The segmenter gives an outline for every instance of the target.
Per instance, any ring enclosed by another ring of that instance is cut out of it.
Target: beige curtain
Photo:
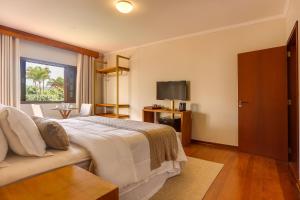
[[[77,106],[79,109],[82,103],[94,104],[94,58],[86,55],[78,54],[77,63],[77,81],[76,102]]]
[[[0,34],[0,104],[3,104],[11,106],[20,107],[20,64],[19,39],[9,36]]]

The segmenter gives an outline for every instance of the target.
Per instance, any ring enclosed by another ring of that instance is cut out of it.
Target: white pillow
[[[16,154],[24,156],[44,156],[46,152],[46,145],[42,138],[36,125],[32,119],[25,113],[13,107],[4,107],[0,113],[0,124],[5,135],[7,139],[9,146]]]
[[[3,132],[2,131],[1,127],[0,130],[0,163],[5,159],[8,149],[8,145],[5,137]],[[1,168],[1,164],[0,166]]]

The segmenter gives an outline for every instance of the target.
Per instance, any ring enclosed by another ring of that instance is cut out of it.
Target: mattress
[[[0,187],[17,181],[26,178],[40,174],[51,170],[70,165],[78,164],[79,165],[86,166],[91,159],[90,155],[87,150],[75,144],[71,144],[67,151],[53,150],[52,149],[48,151],[49,156],[41,157],[25,157],[16,155],[10,152],[5,160],[8,166],[0,169]]]

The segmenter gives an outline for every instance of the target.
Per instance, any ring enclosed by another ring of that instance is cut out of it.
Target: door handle
[[[248,104],[249,102],[241,100],[239,100],[238,105],[239,108],[243,107],[243,104]]]

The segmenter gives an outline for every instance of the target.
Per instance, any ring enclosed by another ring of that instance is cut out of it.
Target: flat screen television
[[[187,81],[169,81],[165,82],[157,82],[157,100],[188,100],[188,86]]]

